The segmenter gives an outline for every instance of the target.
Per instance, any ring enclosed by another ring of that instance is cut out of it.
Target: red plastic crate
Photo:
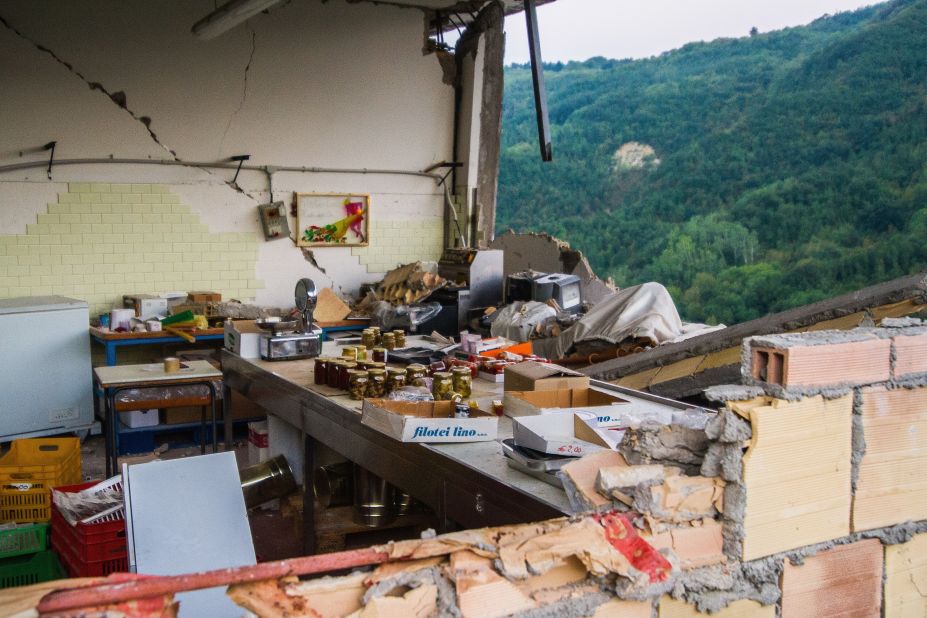
[[[128,565],[125,522],[122,515],[110,516],[109,520],[91,524],[79,523],[72,527],[58,511],[57,507],[53,507],[51,524],[52,528],[52,547],[61,555],[61,560],[71,577],[100,576],[115,572],[123,572],[128,569]],[[58,492],[73,493],[95,486],[97,482],[86,483],[54,488]]]
[[[70,577],[94,577],[105,576],[110,574],[128,571],[128,557],[126,552],[119,558],[112,558],[107,560],[93,561],[85,561],[81,560],[74,548],[66,546],[56,550],[62,564]]]

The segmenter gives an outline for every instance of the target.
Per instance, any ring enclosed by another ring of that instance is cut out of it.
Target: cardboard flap
[[[233,320],[231,324],[234,330],[240,333],[262,334],[266,332],[256,325],[255,320]]]
[[[505,367],[505,390],[519,390],[523,391],[543,389],[563,389],[589,387],[589,377],[567,368],[552,364],[533,361],[526,361]]]
[[[576,438],[612,450],[616,449],[624,432],[618,432],[597,426],[597,418],[595,414],[590,412],[579,412],[574,415],[574,434]]]
[[[329,288],[322,288],[319,292],[316,307],[313,316],[314,320],[318,322],[334,322],[344,320],[351,312],[350,307],[346,304]]]

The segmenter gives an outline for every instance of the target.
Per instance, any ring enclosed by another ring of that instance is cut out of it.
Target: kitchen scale
[[[255,322],[259,327],[269,332],[261,335],[259,348],[261,359],[269,361],[280,361],[312,358],[320,355],[322,342],[322,329],[313,323],[313,314],[317,300],[317,292],[313,280],[306,278],[298,280],[295,290],[295,304],[301,315],[301,320],[286,320],[276,317],[260,319]]]

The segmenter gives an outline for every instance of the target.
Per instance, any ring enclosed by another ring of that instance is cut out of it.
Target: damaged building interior
[[[0,4],[0,71],[4,87],[0,164],[0,616],[49,616],[576,617],[675,617],[927,616],[927,327],[927,271],[738,324],[707,325],[683,321],[667,288],[655,281],[623,287],[597,275],[582,253],[552,235],[496,230],[506,19],[524,14],[530,43],[534,98],[518,103],[536,109],[540,160],[553,156],[536,10],[545,0],[278,0],[77,2],[8,0]]]

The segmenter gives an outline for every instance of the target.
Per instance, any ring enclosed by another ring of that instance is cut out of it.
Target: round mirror
[[[309,306],[314,306],[317,293],[314,283],[311,279],[303,278],[298,281],[295,290],[295,304],[298,310],[305,311]]]

